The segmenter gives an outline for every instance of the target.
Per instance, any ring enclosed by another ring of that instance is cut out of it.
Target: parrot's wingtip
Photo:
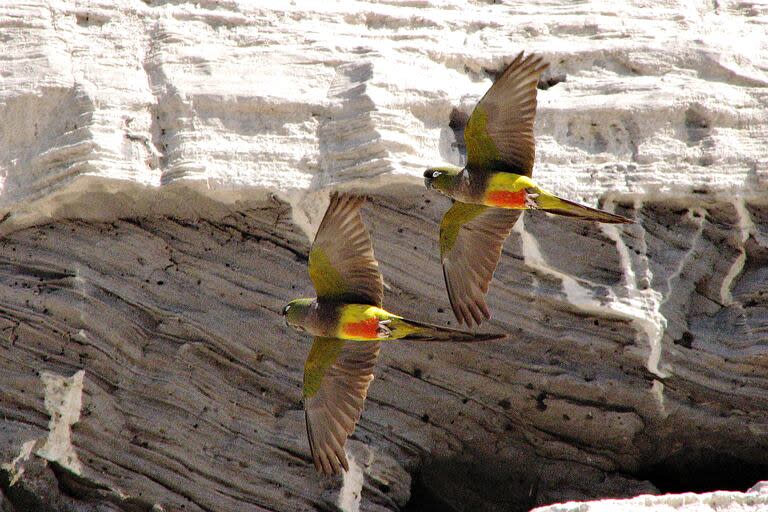
[[[478,341],[490,341],[506,339],[508,335],[504,333],[482,333],[476,335],[475,338]]]

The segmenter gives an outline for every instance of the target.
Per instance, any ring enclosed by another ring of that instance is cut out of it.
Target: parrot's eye
[[[290,308],[290,304],[284,307],[282,311],[282,315],[285,316],[288,312]]]
[[[442,174],[438,171],[434,171],[432,174],[432,178],[436,178]]]

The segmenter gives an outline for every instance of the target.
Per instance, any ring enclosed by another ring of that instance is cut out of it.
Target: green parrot
[[[431,168],[424,172],[425,185],[455,199],[454,204],[443,217],[440,228],[440,246],[443,271],[450,302],[458,322],[471,326],[491,317],[484,298],[501,254],[502,246],[523,209],[539,209],[560,215],[607,223],[632,223],[630,219],[573,202],[546,191],[531,180],[535,149],[533,128],[536,105],[537,84],[541,73],[549,65],[533,54],[524,58],[522,51],[509,65],[477,104],[468,121],[464,134],[468,161],[464,168],[449,166]]]
[[[352,433],[361,415],[368,388],[373,378],[373,368],[383,340],[453,341],[470,342],[505,338],[503,334],[472,334],[403,318],[382,309],[383,282],[368,234],[359,211],[366,198],[352,195],[333,193],[330,202],[309,253],[309,273],[318,297],[297,299],[287,304],[282,312],[288,325],[315,337],[304,368],[303,398],[308,439],[315,467],[326,474],[339,474],[341,467],[348,471],[348,463],[344,450],[345,441]]]

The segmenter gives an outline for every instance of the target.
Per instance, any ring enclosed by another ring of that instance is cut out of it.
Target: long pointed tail
[[[411,332],[401,339],[407,340],[420,341],[459,342],[474,342],[503,339],[507,334],[493,333],[472,333],[443,327],[431,324],[408,319],[402,319],[401,321],[405,326]]]
[[[583,205],[555,196],[540,207],[545,211],[555,214],[606,223],[633,223],[634,221],[625,217],[594,208]]]

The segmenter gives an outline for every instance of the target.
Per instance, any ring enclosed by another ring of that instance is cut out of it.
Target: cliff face
[[[0,71],[0,382],[0,485],[3,510],[525,510],[541,504],[672,491],[745,490],[768,474],[768,151],[768,11],[759,3],[580,4],[411,1],[351,2],[179,2],[131,1],[78,3],[35,1],[0,7],[4,54]],[[393,344],[384,348],[362,420],[348,447],[353,467],[343,479],[321,478],[311,467],[300,399],[301,374],[310,341],[284,326],[278,312],[289,299],[313,294],[305,267],[308,249],[331,189],[351,188],[371,195],[364,212],[387,285],[385,306],[421,320],[453,325],[439,263],[436,230],[449,200],[423,189],[421,174],[429,164],[462,162],[461,123],[497,72],[520,50],[541,52],[551,64],[538,91],[536,180],[553,192],[629,216],[638,222],[628,227],[600,226],[527,211],[507,242],[487,301],[495,315],[487,329],[509,332],[508,341],[464,346]],[[698,503],[758,507],[768,502],[765,494],[703,496]],[[669,498],[635,502],[640,506],[684,507],[686,501]]]

